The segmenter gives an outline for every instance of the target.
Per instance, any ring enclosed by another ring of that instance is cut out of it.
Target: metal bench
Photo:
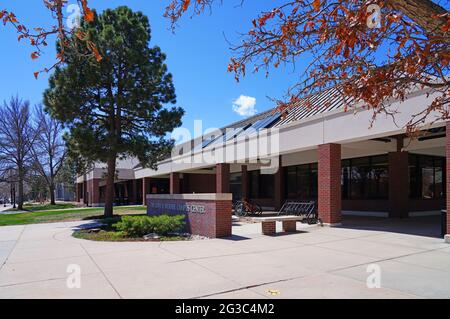
[[[302,222],[310,224],[317,223],[318,219],[316,207],[316,201],[286,201],[278,213],[278,216],[292,215],[297,216],[302,216]]]
[[[282,222],[283,226],[283,232],[296,232],[297,228],[296,222],[303,221],[304,217],[302,216],[296,216],[292,215],[290,216],[285,216],[263,217],[256,217],[252,220],[256,222],[261,222],[262,226],[262,234],[265,235],[271,236],[276,234],[276,222]]]

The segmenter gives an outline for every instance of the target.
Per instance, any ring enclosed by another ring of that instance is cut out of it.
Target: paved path
[[[3,204],[1,205],[0,206],[0,214],[2,214],[6,213],[6,211],[12,208],[12,205],[7,205],[6,208]]]
[[[92,242],[71,238],[72,230],[86,222],[0,227],[0,298],[248,298],[450,298],[450,245],[444,243],[441,239],[396,232],[386,232],[383,227],[367,229],[361,228],[333,228],[309,227],[296,234],[271,237],[260,236],[258,224],[238,224],[233,228],[235,238],[184,242],[146,243],[116,243]],[[381,289],[369,289],[366,284],[368,264],[377,264],[381,270]],[[74,264],[81,266],[81,289],[67,289],[67,267]],[[279,295],[271,295],[268,290],[277,290]]]

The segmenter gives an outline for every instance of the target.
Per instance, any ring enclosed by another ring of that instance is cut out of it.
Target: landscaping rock
[[[98,233],[103,230],[99,228],[94,228],[92,229],[87,229],[86,232],[89,233]]]
[[[144,240],[151,241],[158,241],[160,240],[160,236],[159,235],[155,233],[151,233],[151,234],[146,235],[142,238],[144,238]]]
[[[174,232],[170,232],[172,233],[168,233],[168,236],[174,237],[178,237],[189,238],[191,237],[191,234],[189,233],[184,233]]]

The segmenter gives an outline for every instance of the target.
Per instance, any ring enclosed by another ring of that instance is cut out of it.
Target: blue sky
[[[259,1],[245,1],[243,7],[237,7],[242,0],[226,0],[223,5],[217,6],[211,15],[209,13],[191,19],[188,15],[181,20],[175,34],[171,33],[169,20],[163,17],[164,9],[169,0],[146,1],[138,0],[89,0],[90,5],[100,12],[107,7],[112,8],[122,5],[127,5],[133,9],[141,11],[149,17],[152,29],[152,40],[150,45],[159,45],[167,55],[167,65],[174,78],[178,104],[186,110],[183,126],[191,130],[195,119],[203,120],[204,129],[211,127],[221,127],[229,123],[244,118],[233,111],[233,102],[242,95],[256,99],[256,110],[262,111],[274,106],[267,97],[281,98],[290,84],[295,83],[295,75],[291,69],[285,69],[281,67],[266,78],[264,72],[255,75],[250,73],[238,84],[234,79],[233,74],[227,72],[227,67],[231,54],[226,38],[235,44],[239,39],[239,32],[247,31],[251,26],[251,21],[259,11],[273,6],[279,1],[270,1],[263,4]],[[34,104],[41,103],[42,94],[48,83],[48,76],[43,73],[37,81],[32,73],[54,64],[55,49],[53,43],[46,48],[44,56],[34,62],[29,58],[33,50],[26,42],[18,43],[17,35],[11,27],[0,26],[0,37],[2,48],[0,52],[1,69],[0,86],[0,102],[16,94]],[[40,0],[24,0],[8,1],[0,0],[0,7],[14,11],[21,22],[29,27],[48,26],[54,23]],[[242,98],[238,100],[245,106],[251,106],[253,99]]]

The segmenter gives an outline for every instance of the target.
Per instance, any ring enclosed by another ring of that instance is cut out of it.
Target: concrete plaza
[[[436,236],[437,229],[433,219],[418,217],[404,221],[386,220],[369,221],[370,228],[357,219],[337,228],[298,225],[298,233],[267,237],[260,235],[260,224],[235,223],[233,227],[234,238],[178,242],[153,243],[149,242],[124,243],[94,242],[76,239],[71,236],[74,229],[87,222],[75,222],[5,227],[0,227],[0,298],[241,298],[450,298],[450,246]],[[368,289],[366,282],[368,275],[367,266],[371,264],[379,265],[381,272],[381,288]],[[67,282],[69,265],[79,265],[81,270],[81,289],[68,289]]]

